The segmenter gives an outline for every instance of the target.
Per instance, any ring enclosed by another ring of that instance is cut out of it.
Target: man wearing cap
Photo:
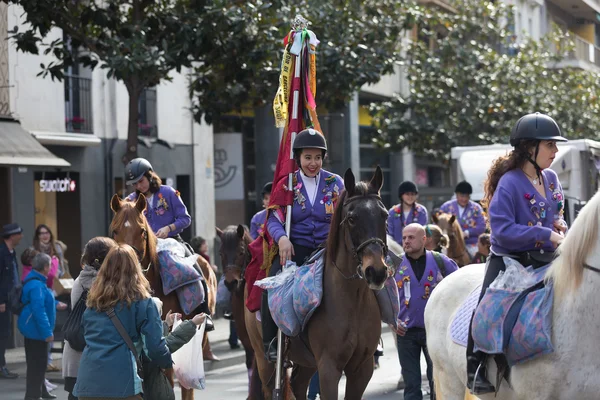
[[[456,199],[448,201],[440,207],[440,211],[454,215],[459,223],[463,232],[467,249],[471,258],[473,258],[477,252],[477,243],[479,235],[485,232],[486,224],[482,207],[477,203],[469,199],[473,191],[472,186],[466,181],[459,182],[455,189]]]
[[[0,378],[5,379],[16,379],[18,375],[10,372],[6,367],[5,352],[12,327],[12,316],[8,304],[8,295],[11,289],[19,283],[18,267],[15,248],[19,243],[23,236],[21,227],[17,224],[8,224],[3,226],[2,235],[2,240],[0,243]]]
[[[250,229],[250,234],[252,239],[256,239],[260,234],[264,228],[264,225],[266,221],[266,210],[269,204],[272,187],[272,182],[267,182],[269,183],[265,184],[262,190],[262,199],[263,209],[255,214],[251,220]]]

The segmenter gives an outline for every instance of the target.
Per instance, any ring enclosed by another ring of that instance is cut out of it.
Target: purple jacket
[[[444,203],[439,209],[443,212],[455,215],[463,231],[464,232],[468,231],[468,235],[465,239],[466,244],[468,245],[477,244],[479,235],[485,232],[486,224],[482,207],[478,204],[470,200],[460,218],[459,213],[459,208],[457,200],[451,200]]]
[[[443,278],[436,261],[433,255],[430,251],[426,251],[426,266],[421,281],[417,281],[410,262],[405,254],[395,276],[398,288],[400,307],[400,312],[398,318],[406,324],[408,328],[425,328],[424,321],[424,310],[432,291]],[[445,266],[446,272],[446,276],[456,271],[458,267],[456,263],[444,255],[440,254]]]
[[[564,204],[564,195],[556,173],[550,169],[542,170],[546,194],[545,198],[540,195],[522,170],[516,169],[508,172],[502,176],[490,203],[489,212],[491,231],[491,247],[493,252],[497,254],[504,254],[542,249],[550,251],[555,250],[549,239],[553,228],[554,220],[563,220]]]
[[[311,205],[299,171],[295,173],[293,182],[294,188],[294,199],[292,209],[290,241],[294,244],[314,249],[327,240],[331,220],[337,200],[344,187],[342,177],[321,169],[315,204]],[[279,221],[277,213],[269,213],[267,224],[268,232],[277,243],[282,236],[285,236],[284,221]]]
[[[145,214],[149,224],[155,233],[162,228],[173,223],[177,228],[169,233],[169,238],[179,234],[191,224],[191,218],[183,201],[181,200],[179,192],[175,190],[171,187],[166,185],[161,185],[160,189],[153,197],[152,207],[148,204]],[[137,198],[137,193],[133,192],[126,199],[134,202]]]
[[[263,230],[266,218],[266,210],[261,210],[254,215],[251,220],[250,227],[250,234],[252,239],[256,239],[260,234]]]
[[[405,220],[401,204],[396,205],[389,210],[389,214],[387,222],[387,230],[389,235],[392,236],[397,243],[402,244],[402,232],[404,227],[412,223],[418,223],[424,226],[428,221],[428,213],[425,207],[421,204],[415,203],[412,210]]]

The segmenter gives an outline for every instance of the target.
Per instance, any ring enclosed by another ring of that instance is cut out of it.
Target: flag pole
[[[275,389],[272,397],[276,400],[283,399],[282,387],[283,361],[283,333],[278,329],[277,338],[277,351]],[[303,117],[298,114],[298,103],[301,98],[299,90],[297,88],[292,94],[293,99],[292,104],[292,113],[290,116],[291,121]],[[298,32],[308,28],[310,22],[298,14],[295,18],[292,24],[292,29]],[[285,229],[287,237],[290,237],[291,230],[292,204],[286,206],[286,216]],[[301,53],[295,56],[294,80],[300,78],[302,57]],[[293,143],[298,132],[291,132],[290,160],[294,159],[293,150]],[[288,175],[288,190],[293,191],[293,171]],[[284,264],[283,269],[286,269]],[[301,125],[295,125],[300,127]]]

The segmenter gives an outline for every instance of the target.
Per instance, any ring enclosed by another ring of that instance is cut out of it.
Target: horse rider
[[[298,168],[293,175],[293,188],[294,196],[292,208],[290,237],[286,236],[284,222],[277,213],[270,213],[267,222],[267,228],[270,235],[278,245],[279,253],[275,258],[269,272],[269,276],[275,276],[288,261],[292,261],[299,265],[325,242],[328,236],[331,221],[338,198],[344,188],[343,179],[339,176],[321,168],[327,152],[327,144],[323,135],[314,129],[310,128],[302,131],[295,138],[293,145],[293,156]],[[261,312],[263,339],[265,350],[265,356],[268,361],[274,362],[277,357],[277,348],[276,337],[278,329],[271,316],[268,304],[268,295],[264,290],[261,305]]]
[[[449,245],[449,240],[448,236],[444,234],[441,228],[434,224],[428,224],[424,226],[426,237],[425,246],[426,250],[435,251],[439,253],[443,253]]]
[[[477,203],[470,199],[473,190],[471,184],[465,181],[458,183],[455,189],[456,199],[445,202],[440,208],[440,212],[448,213],[454,215],[459,223],[463,232],[465,243],[471,259],[477,253],[477,243],[479,235],[485,232],[486,224],[482,207]]]
[[[509,154],[494,161],[485,184],[485,197],[483,202],[488,208],[491,231],[491,251],[479,301],[483,297],[487,289],[505,267],[502,256],[507,256],[518,260],[522,265],[536,268],[546,265],[552,260],[555,249],[561,243],[568,228],[563,218],[564,208],[564,195],[558,177],[555,172],[549,169],[558,150],[556,142],[567,142],[556,122],[549,116],[537,112],[523,116],[518,120],[511,133],[510,140],[513,149]],[[467,350],[467,385],[471,392],[476,395],[494,392],[494,387],[486,377],[486,355],[481,352],[474,352],[474,343],[470,328]],[[476,372],[481,364],[480,373]]]
[[[180,233],[191,225],[191,218],[180,196],[180,192],[167,185],[163,185],[161,178],[157,175],[149,161],[143,158],[135,158],[127,164],[125,173],[127,185],[133,185],[135,191],[127,197],[127,201],[135,201],[141,192],[146,198],[147,206],[144,212],[148,223],[157,237],[161,239],[172,238],[183,244],[186,252],[185,257],[195,254],[190,245],[181,238]],[[206,301],[200,307],[199,311],[210,315]],[[207,320],[207,332],[215,329],[210,316]],[[206,294],[208,289],[200,268],[196,266],[202,278],[202,284]]]
[[[252,217],[250,227],[250,234],[253,240],[257,238],[260,234],[260,232],[264,229],[264,225],[266,221],[266,209],[269,205],[271,192],[272,188],[272,182],[267,182],[264,186],[261,193],[262,197],[263,210],[259,211]]]
[[[449,274],[457,270],[458,266],[455,262],[442,254],[432,252],[425,249],[426,233],[424,227],[417,223],[413,223],[406,226],[403,230],[403,245],[405,252],[400,265],[396,272],[395,277],[399,294],[400,312],[398,316],[397,345],[401,371],[405,383],[404,400],[422,400],[421,383],[421,350],[425,355],[427,366],[427,374],[432,395],[434,393],[432,363],[427,350],[424,316],[425,307],[432,292],[440,281]]]
[[[428,220],[428,213],[426,208],[422,205],[416,202],[418,194],[418,189],[415,183],[411,181],[403,181],[398,188],[398,195],[400,203],[394,206],[389,210],[388,223],[388,234],[393,237],[397,243],[402,244],[402,230],[408,225],[414,222],[423,225],[427,224]]]

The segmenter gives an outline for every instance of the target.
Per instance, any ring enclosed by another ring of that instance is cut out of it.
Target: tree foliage
[[[213,1],[206,11],[212,16],[207,22],[212,27],[206,31],[210,37],[206,37],[207,50],[201,64],[195,68],[195,78],[191,88],[195,98],[194,112],[197,118],[204,116],[207,121],[229,111],[256,107],[271,103],[277,89],[283,43],[283,39],[289,31],[291,22],[298,13],[313,23],[309,28],[313,30],[321,42],[317,48],[317,104],[329,110],[336,110],[343,106],[362,85],[379,81],[381,76],[392,72],[400,56],[398,40],[410,24],[401,1],[393,0],[333,0],[324,2],[319,0],[274,0],[269,3],[258,0],[236,4],[226,0]]]
[[[507,22],[514,20],[511,8],[500,2],[492,3],[482,0],[459,0],[456,5],[457,14],[424,9],[413,5],[409,11],[417,21],[419,40],[412,40],[406,49],[406,70],[410,89],[408,94],[397,94],[391,101],[371,106],[377,133],[372,140],[381,146],[396,149],[407,147],[421,155],[447,159],[452,146],[497,143],[507,143],[513,124],[524,114],[537,111],[546,113],[555,118],[568,138],[597,138],[600,127],[598,95],[600,91],[600,79],[597,73],[569,68],[558,68],[561,62],[572,50],[568,35],[556,30],[540,41],[526,39],[517,44]]]

